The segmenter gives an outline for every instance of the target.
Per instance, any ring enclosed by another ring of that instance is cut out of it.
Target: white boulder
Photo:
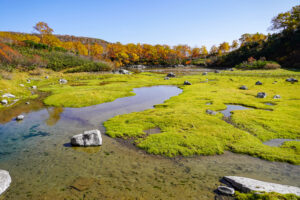
[[[102,139],[100,130],[96,130],[98,129],[94,130],[86,131],[83,132],[85,133],[76,135],[71,138],[71,145],[76,146],[82,146],[86,147],[91,146],[98,146],[102,145]]]
[[[242,192],[246,192],[245,193],[253,191],[264,192],[274,192],[282,194],[294,194],[298,196],[300,196],[300,188],[298,187],[291,186],[273,183],[261,181],[249,178],[242,177],[236,176],[225,176],[224,179],[228,182],[234,187]]]
[[[0,195],[7,190],[10,185],[11,181],[11,178],[8,171],[2,170],[0,170]]]
[[[4,104],[2,105],[8,104],[8,101],[6,99],[2,99],[4,100],[1,100],[1,104]]]
[[[15,98],[15,95],[13,95],[9,93],[6,93],[2,95],[2,98]]]
[[[17,119],[19,121],[24,119],[24,115],[19,115],[16,117],[16,121]]]

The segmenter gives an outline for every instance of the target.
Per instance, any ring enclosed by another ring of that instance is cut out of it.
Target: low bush
[[[102,62],[89,62],[91,63],[86,63],[78,67],[71,69],[70,69],[65,72],[67,73],[84,72],[92,72],[107,71],[111,70],[111,66],[109,64]]]
[[[279,64],[273,61],[267,61],[263,58],[259,60],[255,60],[253,57],[249,57],[248,60],[241,63],[235,66],[235,68],[242,69],[277,69],[281,67]]]

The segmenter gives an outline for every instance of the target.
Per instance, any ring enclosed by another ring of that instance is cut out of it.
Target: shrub
[[[71,69],[67,70],[66,73],[83,72],[92,72],[107,71],[111,70],[111,66],[109,64],[102,62],[89,62],[91,63],[86,63],[81,66]]]
[[[277,69],[281,67],[279,64],[273,61],[267,61],[263,59],[257,60],[253,59],[255,58],[250,57],[249,59],[248,57],[248,61],[245,61],[235,66],[236,68],[243,69]]]

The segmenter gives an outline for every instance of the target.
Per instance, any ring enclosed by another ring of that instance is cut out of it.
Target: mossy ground
[[[280,194],[272,192],[273,193],[261,193],[263,194],[256,193],[258,194],[252,193],[242,193],[236,192],[235,197],[238,200],[300,200],[300,197],[292,194]]]
[[[281,138],[300,138],[300,87],[299,83],[292,84],[284,80],[292,76],[299,79],[300,73],[286,70],[245,71],[223,72],[219,74],[210,73],[206,76],[199,75],[187,75],[165,80],[163,74],[142,73],[129,75],[95,74],[82,73],[78,74],[61,74],[55,73],[51,74],[49,79],[45,79],[41,76],[30,83],[37,85],[40,90],[53,93],[43,101],[50,106],[80,107],[93,105],[115,100],[117,98],[133,95],[132,88],[156,85],[176,85],[183,89],[183,93],[168,100],[164,103],[146,111],[117,116],[109,120],[104,124],[107,129],[107,134],[112,137],[135,138],[136,145],[150,153],[164,155],[170,157],[180,155],[186,156],[199,155],[210,155],[221,154],[225,151],[247,154],[269,160],[289,162],[295,164],[300,164],[299,142],[292,142],[286,143],[280,147],[270,147],[261,143],[270,139]],[[224,121],[222,114],[212,115],[205,114],[206,109],[218,111],[226,108],[226,104],[239,104],[257,109],[234,111],[230,124]],[[162,133],[147,135],[144,130],[159,127]],[[261,99],[255,97],[258,92],[267,92],[267,98]],[[58,80],[63,77],[68,80],[68,84],[59,84]],[[184,79],[189,81],[193,84],[189,86],[183,85]],[[246,85],[249,90],[239,90],[240,85]],[[278,93],[282,98],[276,100],[272,98]],[[257,80],[262,81],[263,85],[254,85]],[[266,102],[273,102],[275,106],[265,105]],[[212,105],[205,105],[210,101]]]

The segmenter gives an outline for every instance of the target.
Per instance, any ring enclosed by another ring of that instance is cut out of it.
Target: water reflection
[[[50,117],[46,120],[46,124],[49,126],[52,126],[56,124],[60,119],[60,117],[61,113],[65,110],[64,109],[63,107],[53,107],[55,108],[51,107],[53,108],[49,108],[47,109],[49,116]]]

